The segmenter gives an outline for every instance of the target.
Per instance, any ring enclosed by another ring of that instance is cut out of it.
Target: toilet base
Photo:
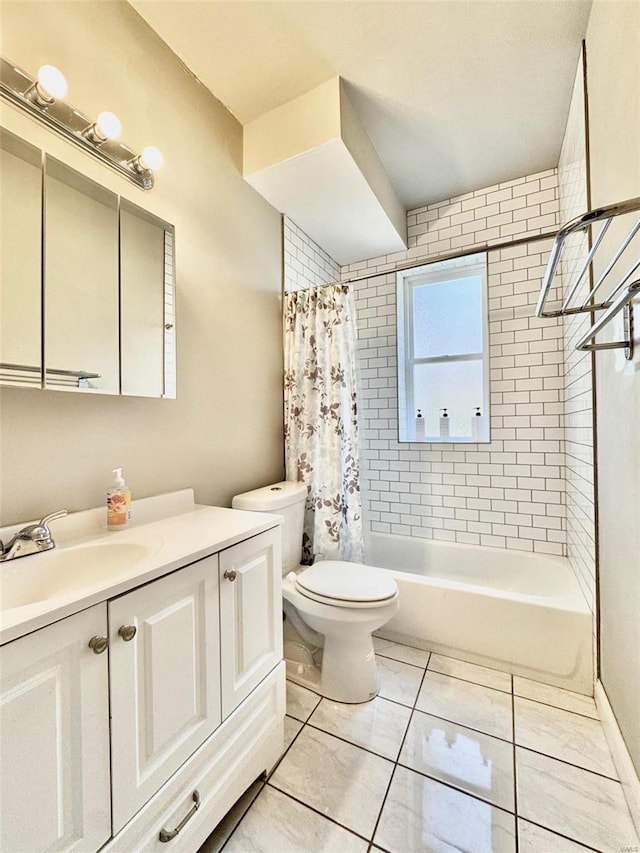
[[[326,636],[325,640],[321,680],[322,694],[336,701],[353,704],[366,702],[376,697],[379,689],[378,671],[371,634],[349,636],[347,645],[344,637]]]
[[[317,652],[313,656],[300,653],[300,643],[285,639],[284,650],[287,674],[287,679],[332,700],[347,704],[359,704],[369,701],[377,696],[379,687],[376,661],[371,636],[367,635],[350,644],[347,652],[343,642],[325,636],[324,648],[321,654],[321,661],[315,662],[319,657]]]

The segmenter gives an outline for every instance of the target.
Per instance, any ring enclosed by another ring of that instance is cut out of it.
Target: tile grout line
[[[316,814],[344,830],[350,834],[355,836],[368,843],[368,839],[363,835],[328,815],[320,811],[313,806],[299,799],[292,794],[278,787],[269,781],[265,783],[265,787],[269,787]]]
[[[529,823],[563,839],[579,845],[585,848],[585,849],[594,853],[602,853],[602,851],[593,847],[582,839],[577,839],[563,833],[556,829],[552,829],[539,822],[520,815],[516,817]]]
[[[511,675],[511,699],[512,721],[512,751],[513,773],[514,815],[515,852],[519,853],[518,807],[517,771],[516,760],[516,742],[515,719],[515,706],[514,683],[513,675]]]
[[[588,719],[601,724],[600,719],[581,712],[551,704],[550,702],[545,702],[515,693],[515,688],[512,686],[510,690],[503,690],[484,683],[469,680],[449,673],[445,673],[429,668],[429,664],[424,668],[415,664],[409,664],[405,661],[401,661],[397,659],[382,655],[376,651],[376,655],[384,657],[389,660],[394,660],[399,663],[403,663],[418,669],[424,669],[428,672],[440,675],[480,687],[492,690],[496,692],[511,695],[515,698],[522,699],[538,704]],[[412,707],[400,702],[384,696],[380,696],[388,701],[392,701],[407,707]],[[513,683],[514,674],[509,674]],[[491,670],[497,672],[504,672],[500,670]],[[585,695],[585,698],[593,698]],[[565,688],[557,688],[556,689],[562,690]],[[542,684],[544,682],[535,682]],[[576,694],[581,696],[584,694]],[[552,687],[554,685],[547,685]],[[473,728],[468,726],[466,728]]]
[[[310,713],[306,721],[297,720],[303,724],[287,749],[280,758],[267,778],[263,787],[269,786],[270,787],[306,808],[326,819],[353,835],[367,842],[368,840],[365,836],[361,835],[328,815],[321,812],[309,804],[304,802],[288,792],[281,789],[271,782],[271,779],[275,772],[295,741],[296,741],[304,729],[304,728],[308,726],[318,731],[322,731],[309,723],[309,720],[315,711],[319,706],[321,701],[326,698],[314,693],[314,695],[319,696],[319,700]],[[349,745],[356,746],[355,744],[351,744]],[[242,817],[246,816],[247,812]]]
[[[426,674],[428,663],[431,656],[429,653],[429,658],[425,667],[420,684],[416,693],[410,716],[402,739],[400,744],[389,781],[380,808],[371,836],[369,847],[370,852],[373,845],[373,841],[375,837],[391,786],[399,763],[399,759],[413,718],[416,708],[416,704],[418,700]]]
[[[575,715],[587,719],[593,720],[593,721],[602,725],[602,723],[598,716],[594,717],[584,713],[565,708],[546,702],[540,701],[540,700],[514,693],[514,699],[521,699],[551,708]]]
[[[518,743],[514,743],[514,747],[552,760],[578,770],[621,785],[622,784],[619,779],[612,777],[600,772],[578,765],[566,760],[553,755],[536,750]]]
[[[346,744],[354,747],[383,760],[388,761],[394,764],[397,762],[394,759],[376,752],[369,747],[367,747],[349,740],[342,736],[333,732],[320,728],[319,726],[309,722],[307,725],[312,729],[334,738]]]

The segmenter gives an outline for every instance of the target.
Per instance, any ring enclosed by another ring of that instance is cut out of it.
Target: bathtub
[[[567,559],[512,550],[441,542],[394,535],[373,533],[367,543],[366,563],[388,570],[396,580],[400,595],[400,611],[378,632],[379,636],[589,695],[593,692],[592,616]]]

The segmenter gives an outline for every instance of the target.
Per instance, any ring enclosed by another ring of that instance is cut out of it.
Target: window
[[[486,254],[482,253],[435,263],[397,273],[398,337],[398,397],[400,441],[458,442],[489,442],[488,343],[486,276]],[[423,425],[417,420],[418,409],[422,415]]]

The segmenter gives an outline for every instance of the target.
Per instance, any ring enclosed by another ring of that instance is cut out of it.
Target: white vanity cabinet
[[[0,647],[0,731],[1,743],[0,850],[10,853],[38,853],[42,851],[96,851],[111,837],[109,761],[109,717],[107,635],[107,606],[102,603]],[[94,637],[102,641],[95,654],[87,643]]]
[[[0,646],[1,702],[1,754],[0,850],[7,853],[31,853],[67,851],[126,853],[155,850],[194,853],[245,789],[264,771],[272,768],[283,750],[285,672],[282,660],[281,571],[280,530],[274,527],[223,549],[115,595],[105,595],[106,601]]]
[[[116,834],[212,732],[221,722],[220,695],[220,650],[218,576],[218,555],[213,555],[108,602],[110,671],[113,807],[113,830]]]
[[[272,579],[281,575],[281,545],[279,532],[268,531],[222,552],[220,556],[220,609],[222,652],[221,668],[222,674],[222,715],[225,719],[254,688],[282,659],[282,602],[280,584]]]

